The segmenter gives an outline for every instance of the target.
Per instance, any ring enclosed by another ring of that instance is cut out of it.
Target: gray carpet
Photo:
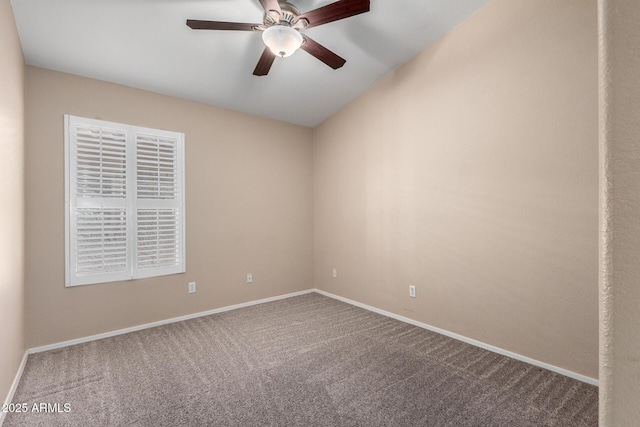
[[[49,403],[70,404],[70,413],[33,412],[8,414],[4,426],[403,426],[598,426],[598,388],[317,294],[305,295],[28,356],[26,368],[14,399],[14,403]]]

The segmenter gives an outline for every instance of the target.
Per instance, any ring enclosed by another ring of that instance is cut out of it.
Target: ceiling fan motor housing
[[[266,11],[263,22],[266,27],[279,24],[282,25],[293,26],[294,21],[300,14],[299,10],[293,5],[285,1],[279,2],[282,13],[281,15],[274,11]]]

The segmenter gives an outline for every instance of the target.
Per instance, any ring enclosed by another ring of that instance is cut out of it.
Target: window
[[[184,134],[65,115],[65,153],[66,287],[165,275],[185,272],[184,169]]]

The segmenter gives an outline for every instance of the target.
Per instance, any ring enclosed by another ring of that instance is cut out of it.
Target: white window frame
[[[184,133],[141,127],[68,115],[64,115],[65,172],[65,287],[120,281],[182,273],[186,272],[186,239]],[[77,155],[77,126],[120,131],[126,133],[126,197],[118,198],[105,198],[99,197],[85,198],[77,196],[76,187]],[[85,208],[104,209],[113,207],[117,209],[126,209],[126,270],[115,272],[101,272],[93,274],[77,274],[76,261],[76,228],[79,209]],[[175,140],[176,150],[175,174],[177,179],[175,199],[162,199],[138,198],[138,167],[137,144],[140,135]],[[175,255],[178,261],[173,265],[138,268],[138,212],[142,209],[165,209],[173,209],[177,226]]]

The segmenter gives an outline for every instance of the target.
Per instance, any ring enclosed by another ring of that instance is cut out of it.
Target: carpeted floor
[[[572,426],[598,426],[598,391],[595,387],[314,293],[33,355],[29,358],[13,403],[28,403],[29,413],[8,413],[4,426],[300,426]],[[58,412],[31,412],[34,403],[59,403]]]

